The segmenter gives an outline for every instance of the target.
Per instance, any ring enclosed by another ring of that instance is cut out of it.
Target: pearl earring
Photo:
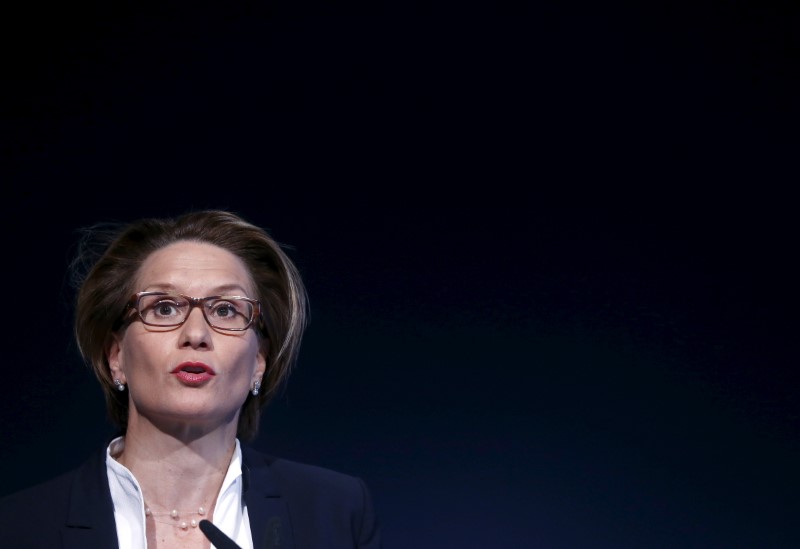
[[[253,396],[257,396],[259,394],[261,385],[260,381],[255,381],[253,385],[253,388],[251,392]]]
[[[121,392],[125,390],[125,384],[123,383],[118,379],[114,379],[114,381],[113,382],[117,389],[117,390]]]

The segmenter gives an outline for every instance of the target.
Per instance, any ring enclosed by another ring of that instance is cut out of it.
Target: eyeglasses
[[[180,294],[171,294],[164,292],[140,292],[131,297],[128,307],[137,311],[138,316],[145,325],[165,328],[181,326],[185,321],[194,307],[200,307],[207,323],[213,328],[228,331],[243,331],[249,328],[260,315],[260,303],[256,300],[241,296],[225,296],[221,295],[198,298]]]

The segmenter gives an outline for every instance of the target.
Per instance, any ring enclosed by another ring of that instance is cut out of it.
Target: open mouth
[[[214,370],[210,367],[202,363],[187,362],[179,365],[170,372],[175,375],[182,383],[192,386],[197,386],[209,381],[215,374]]]
[[[196,362],[186,362],[179,365],[173,369],[171,373],[185,372],[191,374],[203,374],[216,375],[213,369],[207,365],[202,363]]]

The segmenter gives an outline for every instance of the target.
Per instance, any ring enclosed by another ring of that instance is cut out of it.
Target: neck
[[[207,431],[195,429],[176,432],[167,432],[151,423],[132,416],[128,426],[123,451],[115,458],[132,472],[141,486],[145,500],[152,507],[160,510],[177,508],[182,510],[195,509],[201,505],[208,509],[213,507],[230,463],[235,447],[235,426]]]

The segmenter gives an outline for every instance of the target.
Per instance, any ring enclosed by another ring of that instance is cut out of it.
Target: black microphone
[[[199,528],[214,546],[218,549],[242,549],[237,544],[212,523],[208,519],[204,519],[199,522]]]

